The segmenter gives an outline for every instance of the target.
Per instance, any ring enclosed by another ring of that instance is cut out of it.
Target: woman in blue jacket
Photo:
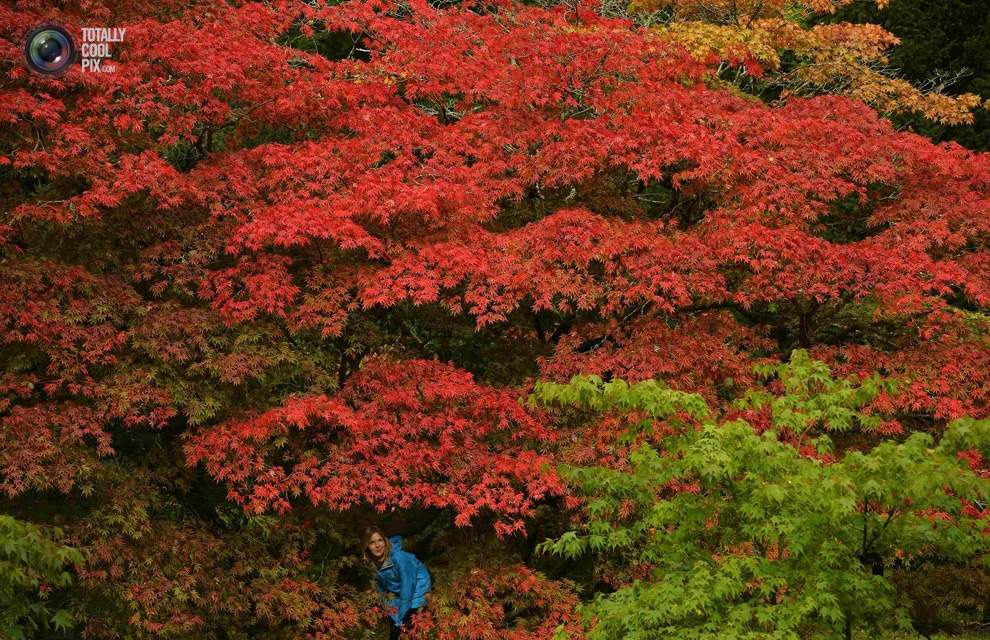
[[[407,622],[409,617],[425,605],[425,597],[431,587],[431,577],[425,566],[413,554],[402,550],[402,539],[399,535],[387,538],[378,527],[368,527],[364,537],[364,554],[376,567],[376,588],[382,594],[390,593],[396,596],[386,602],[393,611],[390,615],[390,640],[395,640],[400,637],[403,623]]]

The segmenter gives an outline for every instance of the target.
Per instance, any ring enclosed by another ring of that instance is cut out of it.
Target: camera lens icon
[[[48,75],[59,75],[67,70],[75,58],[75,46],[67,31],[60,27],[53,25],[43,25],[32,30],[28,35],[25,47],[25,55],[30,68],[40,73]]]

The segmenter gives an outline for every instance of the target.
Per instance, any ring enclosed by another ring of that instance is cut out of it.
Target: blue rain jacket
[[[390,555],[377,570],[376,581],[377,590],[381,593],[392,593],[399,597],[386,601],[389,607],[398,610],[389,616],[398,627],[410,609],[421,607],[425,604],[425,597],[431,587],[431,577],[425,566],[413,554],[402,550],[402,537],[393,535],[389,540],[391,547]]]

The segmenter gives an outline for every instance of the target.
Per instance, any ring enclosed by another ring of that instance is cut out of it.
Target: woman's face
[[[374,533],[371,537],[370,541],[367,548],[374,559],[379,560],[384,557],[386,546],[386,542],[380,534]]]

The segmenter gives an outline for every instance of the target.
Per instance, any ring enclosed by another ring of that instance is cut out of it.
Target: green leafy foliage
[[[84,562],[78,550],[51,541],[62,535],[61,531],[48,532],[35,525],[0,514],[0,637],[16,640],[35,636],[36,632],[47,630],[65,630],[71,626],[72,619],[68,611],[54,604],[52,594],[56,590],[70,585],[73,579],[68,567]]]
[[[880,393],[894,391],[897,387],[893,380],[883,378],[875,373],[861,381],[852,378],[834,379],[827,364],[811,359],[807,351],[799,349],[793,351],[788,363],[765,363],[754,367],[758,375],[765,379],[776,378],[785,393],[775,394],[764,388],[749,389],[736,404],[737,408],[770,409],[774,428],[800,434],[818,429],[834,432],[847,431],[856,427],[866,430],[875,430],[881,427],[884,421],[881,417],[864,410]]]
[[[963,419],[953,422],[937,444],[929,433],[914,433],[901,442],[887,440],[867,451],[853,451],[831,463],[780,440],[773,428],[760,434],[743,420],[715,421],[709,418],[700,428],[688,427],[664,440],[662,450],[645,445],[631,454],[629,470],[565,467],[564,474],[587,499],[587,520],[581,528],[542,544],[543,550],[570,557],[590,553],[622,557],[625,562],[648,567],[643,577],[609,594],[600,594],[583,609],[592,638],[826,638],[861,628],[870,632],[911,628],[909,618],[897,599],[889,568],[907,567],[933,557],[951,561],[987,560],[990,547],[982,519],[967,516],[962,499],[984,501],[990,494],[990,482],[961,463],[958,452],[990,447],[990,421]],[[845,429],[860,418],[854,410],[888,382],[875,378],[860,386],[832,379],[824,365],[796,352],[790,363],[762,370],[779,376],[786,392],[777,398],[761,398],[789,418],[783,424],[800,426],[819,421]],[[542,402],[571,402],[604,411],[648,409],[666,418],[689,405],[695,417],[707,416],[704,406],[654,382],[631,385],[578,377],[568,385],[538,386],[532,400]],[[816,441],[822,450],[830,444],[824,434]]]

